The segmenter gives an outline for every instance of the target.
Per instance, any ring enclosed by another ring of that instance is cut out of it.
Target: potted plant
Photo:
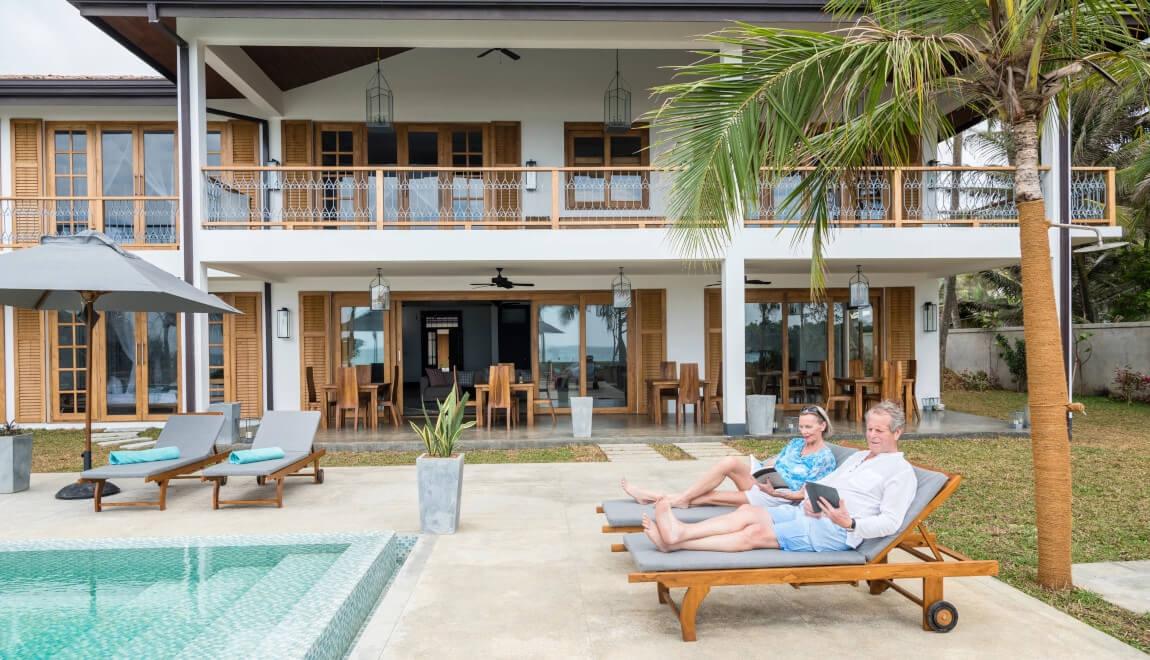
[[[32,435],[19,429],[14,422],[0,423],[0,494],[8,494],[28,490],[30,482],[32,447]]]
[[[417,474],[419,497],[421,530],[425,533],[450,534],[456,531],[459,522],[464,458],[464,453],[455,454],[455,446],[463,430],[476,426],[474,421],[463,423],[463,416],[469,396],[465,393],[460,399],[457,388],[452,388],[445,399],[437,402],[438,416],[433,424],[424,408],[424,424],[409,423],[424,442],[427,451],[417,458]]]

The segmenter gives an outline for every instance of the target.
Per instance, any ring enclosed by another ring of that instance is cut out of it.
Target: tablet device
[[[806,482],[806,491],[813,511],[817,513],[821,513],[822,509],[819,503],[819,497],[824,498],[833,506],[837,508],[840,504],[839,492],[835,488],[815,482]]]
[[[768,466],[756,460],[752,463],[752,476],[760,483],[769,483],[774,489],[789,489],[790,487],[780,473],[772,466]]]

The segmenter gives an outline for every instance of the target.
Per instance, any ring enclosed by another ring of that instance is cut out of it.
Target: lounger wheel
[[[869,593],[873,595],[879,595],[889,589],[890,585],[887,580],[868,580]]]
[[[937,601],[928,607],[927,616],[928,623],[932,630],[942,633],[948,632],[954,629],[958,621],[958,616],[957,609],[950,603],[946,601]]]
[[[324,471],[321,467],[316,473],[316,483],[320,484],[324,483],[325,475]]]

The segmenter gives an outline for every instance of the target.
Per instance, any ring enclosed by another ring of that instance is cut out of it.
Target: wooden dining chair
[[[336,407],[336,427],[342,430],[345,411],[351,410],[353,415],[353,430],[358,429],[359,421],[359,412],[362,405],[359,389],[356,369],[352,367],[339,367],[338,391]],[[367,415],[365,410],[364,420],[366,429]]]
[[[908,419],[921,419],[921,412],[917,400],[915,389],[915,382],[917,373],[917,360],[900,360],[896,362],[899,385],[896,400],[900,401]]]
[[[677,391],[677,408],[676,423],[677,427],[682,419],[684,425],[687,405],[692,405],[695,423],[699,424],[702,420],[700,415],[703,399],[700,389],[699,367],[698,363],[682,363],[679,368],[679,385]]]
[[[659,380],[676,380],[679,378],[677,361],[661,361]],[[667,401],[676,401],[677,391],[674,387],[669,389],[659,389],[657,393],[657,405],[661,407],[661,412],[665,412]]]
[[[552,391],[556,389],[554,378],[554,366],[549,363],[547,378],[542,380],[543,382],[539,383],[538,395],[533,402],[536,407],[547,406],[553,421],[553,425],[557,423],[557,415],[552,395]]]
[[[834,417],[837,413],[837,409],[839,405],[843,405],[846,410],[846,415],[850,416],[853,397],[848,395],[836,392],[834,384],[835,380],[831,371],[829,361],[822,361],[820,368],[820,384],[823,407]]]
[[[400,377],[399,365],[394,365],[392,372],[392,379],[386,386],[386,393],[384,397],[379,400],[379,406],[375,413],[378,419],[381,414],[388,415],[396,428],[402,425],[402,415],[399,410],[398,405],[398,391],[402,384]]]
[[[708,384],[705,388],[703,422],[710,423],[710,413],[713,405],[721,417],[723,405],[723,371],[722,364],[719,364],[718,379],[713,383]]]
[[[334,407],[336,402],[320,396],[316,387],[313,367],[309,366],[305,368],[306,402],[305,409],[311,411],[317,411],[321,413],[321,421],[324,428],[326,428],[329,421],[329,413]]]
[[[486,409],[486,420],[488,429],[492,428],[493,410],[504,410],[506,417],[507,431],[511,429],[512,425],[517,423],[517,402],[510,389],[513,368],[503,365],[492,365],[489,370],[489,388]]]

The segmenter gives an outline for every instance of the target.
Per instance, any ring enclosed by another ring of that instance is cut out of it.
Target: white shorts
[[[756,487],[754,487],[744,492],[745,496],[750,505],[758,507],[771,507],[783,505],[791,505],[795,503],[790,500],[777,497],[768,494]],[[753,469],[756,460],[751,456],[752,467]]]

